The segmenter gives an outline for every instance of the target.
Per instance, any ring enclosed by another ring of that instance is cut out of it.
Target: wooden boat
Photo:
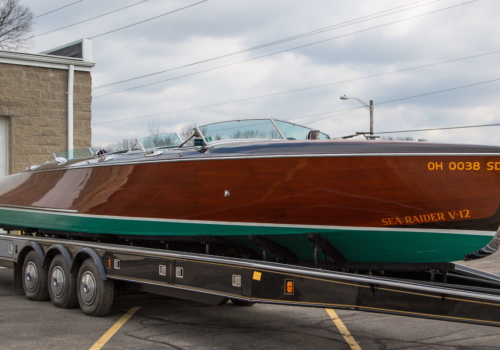
[[[29,231],[54,234],[99,235],[94,237],[162,238],[166,242],[188,243],[197,236],[211,242],[222,241],[259,252],[258,245],[282,247],[301,261],[313,261],[314,253],[307,235],[313,233],[330,243],[350,262],[446,262],[460,260],[467,254],[482,248],[493,238],[500,222],[500,147],[488,146],[357,140],[332,140],[326,135],[299,125],[272,119],[255,119],[224,122],[196,126],[192,138],[194,146],[139,148],[124,153],[111,155],[104,152],[83,158],[69,159],[58,156],[52,161],[0,180],[0,227],[20,227]]]

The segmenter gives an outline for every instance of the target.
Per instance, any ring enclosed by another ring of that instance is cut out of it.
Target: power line
[[[375,106],[385,104],[392,103],[400,101],[405,100],[442,93],[456,90],[470,87],[490,83],[500,81],[500,78],[495,79],[466,85],[447,89],[440,90],[428,93],[411,96],[392,100],[381,102],[373,105]],[[357,109],[364,108],[365,107],[356,107],[358,108],[340,110],[329,112],[325,112],[320,114],[304,116],[293,118],[287,119],[290,120],[301,119],[323,114],[334,113],[345,111],[349,111]],[[303,125],[307,125],[333,117],[334,116],[330,116],[325,118],[319,119],[305,124]]]
[[[49,31],[39,34],[32,36],[32,38],[38,37],[44,35],[64,29],[83,23],[102,17],[103,17],[116,12],[132,7],[148,1],[149,0],[144,0],[139,2],[113,11],[106,13],[78,22],[62,27]]]
[[[32,18],[35,19],[46,15],[57,11],[73,5],[77,3],[81,2],[84,0],[79,0],[77,1],[64,6],[50,11],[36,16]]]
[[[346,34],[331,38],[326,39],[312,43],[303,45],[288,49],[279,51],[245,60],[233,63],[196,72],[172,78],[167,79],[152,83],[142,85],[109,93],[93,96],[93,98],[98,98],[115,94],[145,87],[162,83],[207,72],[217,70],[223,68],[240,64],[266,57],[269,57],[278,54],[310,46],[329,41],[345,37],[364,32],[398,23],[420,17],[431,14],[450,9],[456,7],[472,3],[479,0],[473,0],[468,2],[456,5],[438,10],[400,20],[369,28]],[[103,85],[98,87],[104,87]],[[97,87],[93,89],[97,89]]]
[[[140,117],[129,118],[132,119],[143,118],[156,116],[165,114],[169,114],[194,110],[199,109],[219,106],[238,102],[242,102],[257,99],[285,94],[302,91],[334,85],[349,82],[392,74],[407,71],[423,68],[469,59],[500,53],[500,50],[496,51],[470,56],[439,62],[415,67],[407,68],[390,72],[381,73],[363,77],[356,78],[308,87],[286,91],[251,97],[235,100],[190,108],[179,110],[159,113]],[[295,118],[291,119],[298,119],[337,112],[333,112],[329,112]],[[127,120],[130,119],[120,119],[107,122],[95,123],[92,125],[96,125]],[[345,109],[351,111],[359,108],[353,108],[349,109]],[[388,101],[383,103],[389,103]]]
[[[421,0],[414,3],[389,9],[373,14],[344,22],[312,31],[281,39],[271,42],[235,52],[199,61],[181,66],[160,71],[111,83],[106,84],[94,87],[93,90],[114,85],[139,79],[152,76],[171,71],[219,59],[242,53],[243,53],[293,40],[335,29],[337,29],[345,26],[359,23],[403,11],[430,4],[436,2],[443,0],[437,0],[421,5],[387,14],[382,16],[374,17],[375,15],[401,8],[402,7],[406,7],[424,1]],[[370,16],[372,18],[365,19]]]
[[[476,128],[483,127],[500,126],[500,122],[495,124],[490,124],[478,125],[466,126],[448,127],[436,128],[418,129],[410,130],[394,131],[390,131],[378,132],[375,134],[382,134],[399,133],[414,132],[429,131],[442,130],[459,129]]]
[[[184,7],[162,14],[145,20],[132,24],[113,30],[100,34],[90,37],[92,39],[106,35],[114,32],[134,26],[140,24],[144,23],[151,20],[159,18],[163,16],[177,12],[194,6],[202,3],[207,1],[209,0],[203,0],[201,1]]]
[[[423,94],[415,95],[397,99],[382,102],[375,104],[375,106],[385,104],[392,103],[400,101],[405,100],[447,92],[456,90],[480,85],[495,82],[500,81],[500,77],[496,79],[474,83],[462,86],[445,89]],[[328,114],[335,114],[335,115],[313,121],[308,123],[304,123],[303,125],[307,125],[315,123],[332,117],[341,115],[349,113],[365,107],[356,107],[352,108],[326,112],[286,119],[287,120],[293,120]],[[144,116],[111,121],[106,122],[96,123],[93,125],[106,124],[121,121],[125,121],[129,120],[145,118],[149,117],[186,111],[192,110],[198,108],[191,108],[182,110],[168,112],[149,115]],[[391,131],[387,132],[379,132],[376,134],[391,133],[396,133],[399,131]],[[420,131],[427,131],[427,129],[423,130],[410,130],[407,132]],[[464,127],[450,127],[450,129],[457,128],[466,128]],[[500,124],[487,124],[492,126],[495,125],[500,125]],[[433,128],[428,130],[434,130]]]

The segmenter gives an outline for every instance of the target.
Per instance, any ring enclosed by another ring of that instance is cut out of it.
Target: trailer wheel
[[[44,301],[49,300],[49,294],[47,284],[47,269],[42,267],[39,262],[37,255],[35,251],[30,251],[26,256],[23,264],[22,277],[24,293],[28,299],[38,301]]]
[[[54,306],[62,308],[75,308],[78,304],[78,300],[76,290],[76,274],[69,271],[65,260],[60,253],[53,258],[49,268],[48,279],[48,287],[50,298]]]
[[[80,268],[78,275],[77,292],[79,305],[84,313],[91,316],[104,316],[108,314],[112,306],[114,291],[113,281],[109,280],[102,281],[99,277],[98,271],[92,259],[88,259],[83,262]]]

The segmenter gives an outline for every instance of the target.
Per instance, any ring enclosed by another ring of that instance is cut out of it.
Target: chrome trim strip
[[[453,229],[448,230],[444,229],[431,229],[388,227],[358,227],[350,226],[316,225],[304,225],[284,224],[262,223],[240,222],[215,221],[193,220],[170,219],[154,218],[128,217],[124,216],[95,215],[85,214],[75,214],[76,217],[89,218],[130,221],[162,222],[167,223],[189,224],[208,225],[234,226],[253,227],[262,227],[285,228],[302,229],[306,232],[311,229],[320,230],[353,231],[364,231],[395,232],[410,232],[408,233],[422,232],[442,234],[459,234],[466,235],[495,236],[496,231],[459,230]],[[0,205],[0,210],[15,210],[15,208],[10,208]],[[46,214],[58,214],[49,212],[58,210],[53,210],[48,209]],[[20,207],[20,210],[28,211],[32,210]]]
[[[27,210],[40,211],[57,212],[74,213],[78,213],[78,211],[76,210],[59,209],[55,208],[35,207],[25,206],[8,205],[4,204],[0,204],[0,209],[8,209],[6,210],[15,209]]]
[[[181,162],[190,161],[209,161],[224,160],[247,159],[261,159],[284,158],[318,158],[361,157],[377,157],[390,156],[401,157],[405,156],[410,157],[416,157],[429,156],[436,157],[459,156],[483,156],[500,157],[500,153],[364,153],[362,154],[317,154],[285,155],[281,154],[267,155],[249,155],[227,156],[205,157],[196,157],[190,158],[182,157],[167,159],[156,159],[147,161],[143,158],[121,162],[115,162],[104,164],[98,164],[98,166],[109,166],[130,165],[134,165],[156,163]],[[89,165],[65,167],[58,169],[37,170],[28,172],[31,174],[44,172],[77,169],[87,168],[97,166],[94,164]],[[24,172],[10,175],[4,177],[9,177],[27,174]],[[172,153],[163,153],[167,155]]]

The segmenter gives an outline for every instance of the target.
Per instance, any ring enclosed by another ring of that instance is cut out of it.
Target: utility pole
[[[364,107],[369,110],[370,114],[370,135],[374,135],[374,116],[373,118],[374,111],[374,107],[373,100],[370,100],[369,106],[368,104],[367,104],[363,101],[357,98],[353,97],[349,97],[345,95],[340,97],[341,100],[355,99],[356,100],[364,106],[362,107]]]
[[[370,100],[369,111],[370,109],[370,135],[373,135],[374,133],[374,124],[373,113],[374,111],[373,100]]]

